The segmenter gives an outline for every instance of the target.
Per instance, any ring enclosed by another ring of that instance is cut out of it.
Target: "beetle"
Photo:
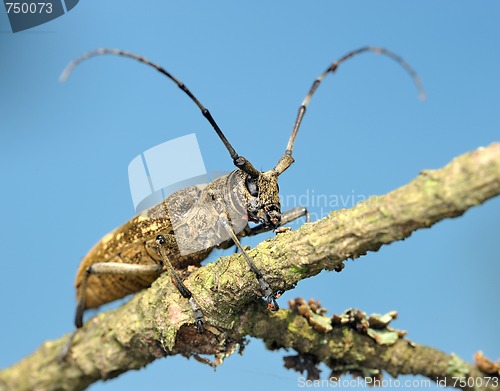
[[[275,311],[279,309],[276,299],[282,294],[283,290],[273,290],[262,272],[257,268],[240,243],[241,237],[277,229],[287,223],[302,216],[309,220],[307,209],[300,207],[282,213],[279,197],[278,177],[294,162],[292,155],[295,140],[310,100],[323,79],[330,73],[334,73],[341,63],[363,52],[372,52],[385,55],[400,64],[412,78],[422,98],[424,93],[420,79],[413,69],[399,56],[385,48],[366,46],[350,52],[332,63],[314,82],[301,104],[285,151],[273,169],[263,172],[256,169],[247,159],[238,155],[210,113],[185,85],[162,67],[141,56],[115,49],[100,49],[87,53],[70,63],[61,76],[61,81],[65,80],[77,65],[83,61],[99,55],[110,54],[134,59],[154,68],[176,84],[196,105],[215,131],[227,150],[236,168],[230,174],[223,176],[204,186],[191,186],[173,193],[159,204],[148,209],[102,238],[83,259],[78,270],[75,283],[78,303],[74,323],[78,329],[83,326],[83,314],[86,309],[95,308],[150,286],[153,281],[166,271],[182,296],[188,300],[193,310],[195,327],[201,334],[204,329],[204,321],[202,312],[178,273],[189,265],[199,265],[214,248],[227,248],[236,245],[255,275],[270,310]],[[250,227],[247,222],[254,222],[256,226]]]

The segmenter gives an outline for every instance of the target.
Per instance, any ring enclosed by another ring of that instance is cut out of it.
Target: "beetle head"
[[[273,169],[266,172],[262,172],[258,170],[246,159],[240,156],[234,160],[234,164],[243,172],[247,174],[245,184],[248,193],[247,208],[247,214],[250,221],[261,223],[265,228],[278,228],[281,224],[281,208],[279,194],[278,178],[294,161],[290,151],[284,154]]]
[[[274,170],[261,173],[257,178],[252,178],[251,176],[247,176],[245,183],[247,189],[250,194],[247,209],[249,220],[261,223],[264,227],[277,228],[281,223],[281,208],[279,196],[278,173]]]

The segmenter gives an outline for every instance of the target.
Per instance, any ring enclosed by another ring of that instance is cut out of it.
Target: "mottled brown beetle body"
[[[159,271],[154,273],[134,276],[109,274],[92,276],[88,279],[86,298],[83,308],[95,308],[150,286],[153,281],[164,271],[161,265],[161,259],[154,239],[161,233],[167,239],[166,251],[173,267],[180,270],[184,269],[189,265],[199,266],[212,250],[213,246],[204,246],[205,250],[195,252],[184,256],[180,254],[175,233],[184,227],[173,226],[169,214],[175,213],[177,217],[190,232],[189,236],[193,242],[199,243],[203,241],[202,235],[213,238],[219,235],[217,220],[225,208],[222,202],[228,203],[246,215],[247,205],[242,204],[241,200],[246,200],[250,202],[253,198],[242,184],[245,174],[238,170],[223,176],[204,186],[192,186],[175,192],[162,202],[144,211],[102,238],[83,259],[78,270],[75,283],[78,301],[81,296],[81,287],[87,268],[96,263],[109,262],[149,265],[159,265]],[[211,193],[220,193],[220,189],[226,190],[226,197],[224,201],[212,200]],[[234,244],[231,239],[217,243],[219,248],[226,248]],[[242,231],[240,237],[246,232]]]

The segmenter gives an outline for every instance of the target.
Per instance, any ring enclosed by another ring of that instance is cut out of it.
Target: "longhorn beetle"
[[[61,81],[65,80],[76,66],[83,61],[98,55],[111,54],[130,58],[151,66],[171,80],[195,103],[214,130],[230,154],[236,169],[229,174],[216,179],[206,186],[192,186],[173,193],[162,202],[143,212],[101,239],[82,260],[76,276],[77,302],[75,324],[77,328],[83,327],[83,310],[96,307],[147,287],[166,270],[182,296],[189,300],[194,316],[194,322],[198,332],[203,332],[203,314],[177,272],[189,265],[199,265],[215,247],[224,248],[236,245],[254,274],[272,312],[279,308],[276,300],[283,291],[273,290],[262,272],[257,268],[240,243],[239,238],[275,229],[302,216],[308,217],[307,209],[301,207],[282,213],[279,198],[278,178],[294,161],[292,154],[293,146],[307,107],[316,89],[328,73],[334,73],[340,64],[352,57],[364,52],[372,52],[385,55],[399,63],[413,79],[422,99],[425,95],[420,79],[413,69],[399,56],[384,48],[366,46],[350,52],[334,62],[315,80],[300,107],[284,154],[273,169],[265,172],[259,171],[245,158],[237,154],[210,113],[185,85],[160,66],[144,58],[128,52],[112,49],[100,49],[87,53],[70,63],[61,76]],[[247,225],[247,221],[259,224],[251,228]]]

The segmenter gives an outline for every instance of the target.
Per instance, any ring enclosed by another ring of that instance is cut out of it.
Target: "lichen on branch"
[[[252,320],[244,322],[253,325],[265,324],[265,327],[254,326],[247,334],[263,340],[270,349],[285,348],[293,348],[298,354],[285,357],[285,367],[298,371],[313,384],[318,381],[337,382],[344,374],[350,374],[354,377],[360,377],[363,385],[383,384],[383,371],[394,377],[401,375],[421,375],[428,378],[427,383],[421,382],[422,385],[437,381],[440,386],[449,386],[473,391],[475,385],[483,385],[479,389],[498,390],[500,365],[490,361],[479,352],[476,356],[476,364],[469,364],[454,354],[447,354],[434,348],[420,345],[405,338],[406,332],[392,328],[390,323],[397,317],[395,310],[383,315],[373,314],[369,316],[359,309],[349,309],[339,315],[327,316],[326,311],[317,301],[298,298],[290,301],[291,310],[270,314],[260,306],[253,306],[244,315]],[[332,372],[326,376],[320,376],[319,363],[325,363]],[[457,379],[462,379],[465,383],[460,383]]]

